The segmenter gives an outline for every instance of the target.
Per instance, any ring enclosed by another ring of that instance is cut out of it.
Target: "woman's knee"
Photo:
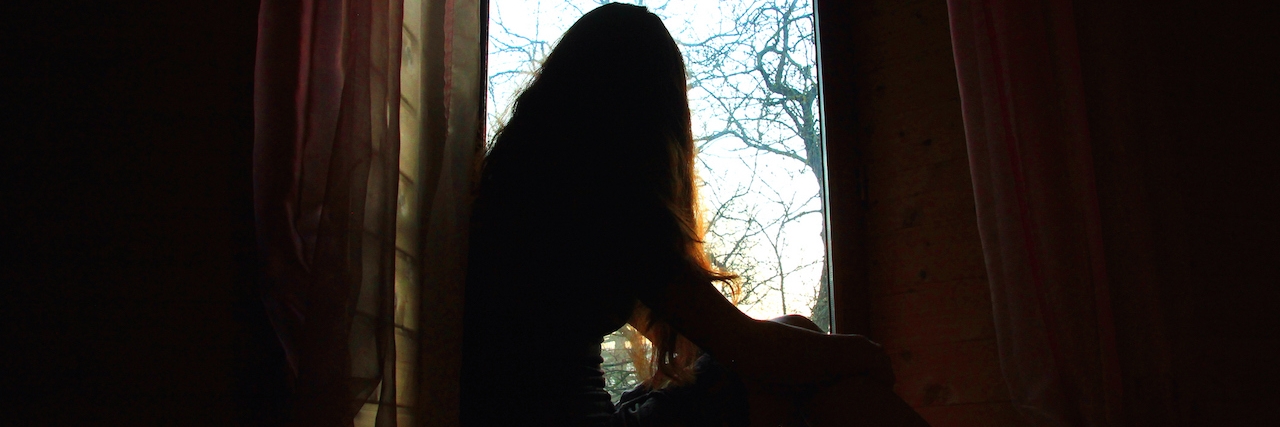
[[[771,321],[812,330],[818,332],[824,332],[817,324],[807,317],[799,315],[791,314],[770,319]]]

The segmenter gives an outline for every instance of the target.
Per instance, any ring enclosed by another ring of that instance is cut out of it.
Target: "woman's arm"
[[[763,383],[790,385],[825,383],[850,375],[867,374],[892,386],[892,373],[887,356],[879,345],[859,335],[830,335],[776,322],[756,320],[747,316],[727,300],[709,283],[691,283],[687,282],[669,285],[660,293],[642,301],[657,315],[667,320],[673,328],[742,376]]]

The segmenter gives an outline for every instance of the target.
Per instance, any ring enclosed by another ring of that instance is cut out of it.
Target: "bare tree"
[[[788,192],[771,188],[770,201],[785,208],[782,214],[774,217],[773,233],[762,233],[768,227],[758,222],[758,217],[736,218],[729,213],[749,214],[750,210],[735,209],[741,188],[734,188],[724,204],[716,206],[709,222],[713,240],[717,238],[716,221],[724,219],[741,223],[735,245],[710,253],[718,265],[742,267],[745,262],[733,260],[745,256],[740,240],[765,236],[775,255],[785,249],[782,239],[787,226],[807,215],[821,212],[825,183],[815,58],[816,52],[812,8],[807,0],[756,0],[732,5],[729,15],[736,17],[732,26],[694,40],[684,40],[682,45],[686,58],[692,98],[702,104],[701,112],[715,118],[719,128],[707,129],[698,139],[700,150],[705,152],[716,144],[728,144],[735,150],[747,150],[791,160],[798,163],[811,174],[818,189],[811,200],[803,205],[817,208],[794,212],[794,201],[783,196]],[[788,276],[800,269],[785,267],[780,256],[772,260],[773,277],[744,277],[743,288],[749,302],[752,296],[761,298],[758,285],[768,284],[766,288],[785,296]],[[817,284],[818,294],[809,310],[816,323],[826,326],[829,322],[827,271],[823,255]],[[786,312],[786,297],[781,297]]]

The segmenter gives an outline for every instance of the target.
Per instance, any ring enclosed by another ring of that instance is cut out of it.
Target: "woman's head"
[[[675,225],[663,231],[672,235],[659,240],[673,243],[666,247],[684,261],[677,275],[705,282],[720,281],[728,283],[734,276],[712,271],[702,250],[702,233],[697,204],[693,146],[684,63],[678,46],[659,18],[638,5],[608,4],[585,14],[565,33],[540,68],[531,84],[516,98],[511,117],[498,134],[485,161],[477,210],[484,209],[498,191],[512,198],[530,198],[535,203],[562,203],[567,197],[576,206],[593,206],[596,202],[582,198],[620,196],[652,205],[645,212],[658,212]],[[672,331],[663,319],[650,318],[648,310],[641,307],[633,320],[654,343],[653,371],[658,385],[690,379],[692,364],[698,354],[696,348]]]
[[[582,174],[612,174],[646,182],[633,182],[658,191],[658,182],[691,181],[691,171],[672,164],[692,163],[693,145],[691,136],[684,64],[679,48],[659,18],[642,7],[614,3],[600,7],[587,13],[568,29],[542,64],[530,85],[515,100],[510,118],[495,140],[490,163],[501,162],[518,151],[522,159],[541,158],[544,165],[564,165]],[[684,193],[683,189],[662,188],[665,192]],[[685,194],[662,194],[666,197],[685,198]],[[673,172],[684,176],[669,177]]]
[[[666,132],[687,132],[689,120],[684,63],[678,46],[659,18],[642,7],[615,3],[596,8],[584,15],[568,29],[542,64],[534,81],[517,99],[515,114],[563,113],[574,114],[566,121],[597,129],[619,127],[652,129],[657,127]]]

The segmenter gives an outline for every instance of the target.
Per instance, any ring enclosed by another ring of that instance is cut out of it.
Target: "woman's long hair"
[[[738,277],[712,268],[703,250],[703,230],[696,188],[695,149],[691,128],[685,69],[679,48],[659,18],[642,7],[614,3],[600,7],[584,15],[564,35],[544,62],[530,85],[517,97],[509,120],[498,133],[484,163],[476,209],[483,212],[493,200],[486,200],[486,187],[513,187],[535,175],[542,181],[537,188],[569,195],[547,203],[574,203],[581,209],[590,209],[595,196],[606,193],[621,194],[633,203],[647,204],[638,210],[662,217],[656,223],[670,225],[645,232],[667,233],[657,241],[668,242],[653,249],[672,252],[663,258],[676,260],[660,286],[692,286],[716,282],[736,298]],[[647,360],[634,356],[637,369],[646,385],[657,388],[693,381],[693,365],[700,350],[647,308],[638,303],[629,322],[654,345]],[[510,197],[530,197],[527,191],[506,191]],[[610,272],[618,276],[635,272]]]

